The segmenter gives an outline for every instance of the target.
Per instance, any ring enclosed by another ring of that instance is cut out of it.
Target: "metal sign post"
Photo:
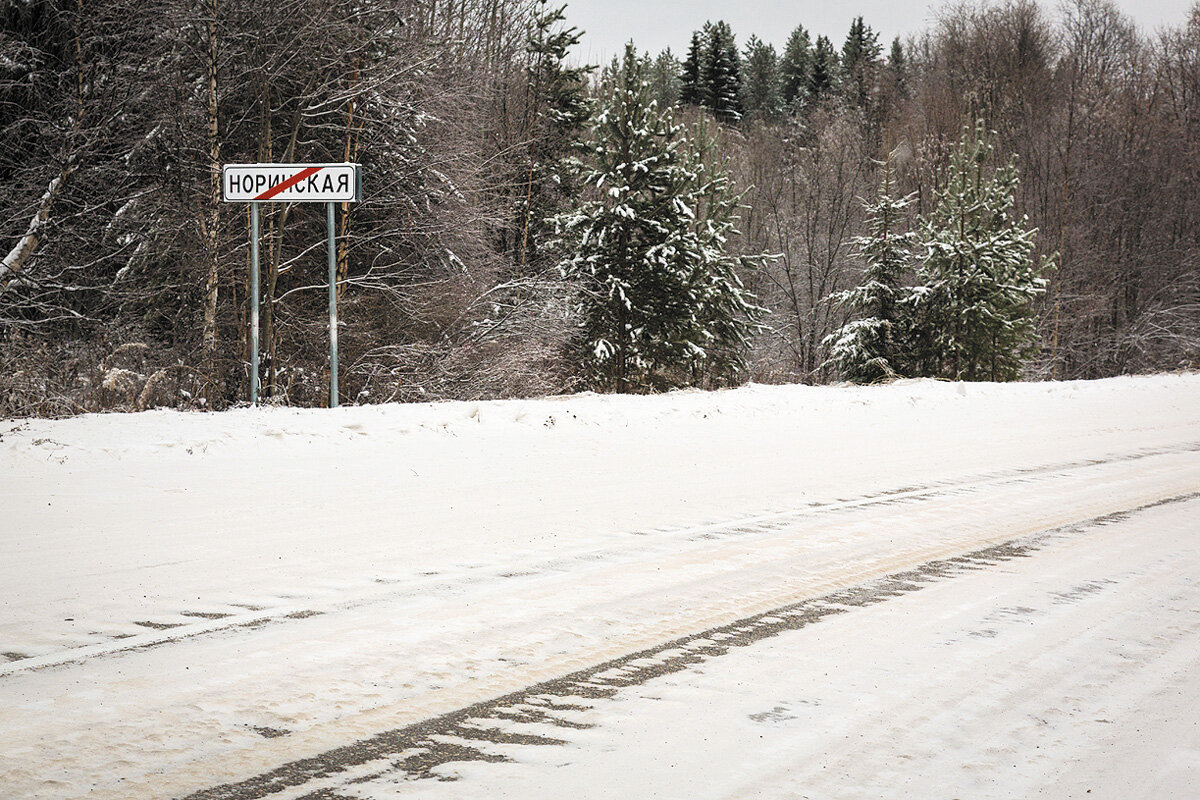
[[[259,319],[260,291],[259,246],[260,242],[259,204],[265,202],[324,202],[327,210],[330,349],[330,408],[338,408],[338,356],[335,203],[361,202],[361,165],[348,163],[330,164],[230,164],[223,168],[223,199],[227,202],[246,202],[250,204],[251,230],[251,380],[250,399],[252,405],[257,405],[259,392]]]
[[[250,202],[251,230],[251,308],[250,312],[251,370],[251,382],[250,395],[251,405],[258,405],[260,360],[259,351],[260,282],[260,233],[259,202]]]
[[[337,316],[337,287],[336,264],[335,218],[334,202],[327,202],[328,254],[330,355],[330,408],[338,408],[338,339]]]

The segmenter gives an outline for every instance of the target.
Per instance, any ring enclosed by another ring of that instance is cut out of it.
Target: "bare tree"
[[[827,355],[822,342],[846,320],[824,299],[856,281],[861,268],[852,258],[851,239],[861,232],[862,212],[861,197],[867,196],[874,177],[872,155],[866,148],[861,118],[854,112],[820,111],[810,119],[811,134],[797,121],[786,127],[759,130],[749,146],[753,189],[746,201],[755,209],[747,224],[749,247],[781,255],[754,279],[756,292],[773,313],[766,321],[770,335],[760,343],[760,370],[779,378],[812,381]]]

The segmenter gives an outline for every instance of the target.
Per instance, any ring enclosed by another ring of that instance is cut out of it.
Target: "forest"
[[[608,65],[581,64],[569,6],[545,0],[0,0],[0,417],[45,416],[164,407],[220,410],[249,397],[249,205],[221,201],[224,163],[362,163],[363,202],[336,208],[341,402],[350,404],[537,396],[589,390],[635,392],[759,383],[869,383],[916,376],[961,380],[1064,380],[1200,368],[1200,2],[1174,28],[1144,32],[1109,0],[959,2],[946,5],[922,34],[889,42],[859,17],[840,43],[808,32],[800,18],[781,48],[715,19],[702,24],[678,52],[645,53],[633,43]],[[325,208],[313,204],[261,205],[261,398],[268,403],[311,407],[329,404]]]

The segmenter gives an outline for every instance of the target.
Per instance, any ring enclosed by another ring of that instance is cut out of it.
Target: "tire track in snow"
[[[390,784],[424,780],[454,780],[438,768],[463,761],[509,762],[512,747],[562,745],[552,731],[587,727],[571,718],[621,691],[696,665],[779,634],[816,624],[827,618],[880,604],[942,582],[1019,558],[1029,558],[1056,542],[1083,535],[1094,528],[1121,522],[1149,509],[1200,500],[1200,492],[1191,492],[1047,530],[952,557],[938,559],[816,597],[747,616],[731,623],[690,634],[412,725],[385,732],[313,757],[297,760],[245,781],[213,787],[187,795],[184,800],[355,800],[354,786],[379,781]]]
[[[18,651],[7,651],[0,641],[0,655],[8,660],[0,665],[0,680],[11,674],[71,664],[130,651],[163,646],[199,636],[280,624],[369,603],[453,591],[464,582],[476,583],[493,578],[534,577],[570,569],[583,562],[603,562],[659,547],[663,538],[702,541],[734,536],[771,534],[806,519],[838,512],[956,496],[998,486],[1049,481],[1091,468],[1137,462],[1158,457],[1200,452],[1200,441],[1167,448],[1144,448],[1094,459],[1078,460],[974,475],[966,478],[896,488],[854,497],[812,503],[802,508],[773,511],[687,527],[634,531],[630,534],[650,540],[646,545],[631,547],[627,544],[571,555],[517,568],[507,564],[491,574],[478,574],[452,581],[437,580],[409,581],[403,586],[375,583],[357,591],[343,592],[321,599],[290,596],[277,604],[245,605],[234,614],[225,603],[218,612],[207,606],[179,611],[174,615],[137,621],[91,621],[92,627],[120,626],[151,630],[147,633],[123,634],[87,645],[32,657]]]

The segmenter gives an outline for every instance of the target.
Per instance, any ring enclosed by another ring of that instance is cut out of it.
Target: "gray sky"
[[[724,19],[731,24],[740,46],[752,33],[780,47],[797,24],[802,24],[815,36],[825,34],[840,48],[853,17],[862,15],[866,23],[880,33],[884,42],[923,30],[943,3],[918,0],[739,0],[732,2],[716,0],[560,0],[568,3],[568,23],[586,32],[578,54],[592,63],[599,63],[620,52],[624,43],[632,37],[639,49],[655,52],[669,46],[679,56],[686,54],[691,32],[708,20]],[[1119,5],[1148,31],[1183,22],[1192,0],[1115,0]],[[1042,0],[1043,8],[1057,9],[1057,0]]]

